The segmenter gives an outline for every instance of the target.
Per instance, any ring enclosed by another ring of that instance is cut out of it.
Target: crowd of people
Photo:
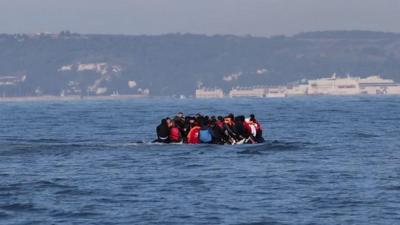
[[[169,118],[169,117],[162,119],[160,125],[156,128],[157,138],[154,142],[161,143],[176,143],[199,144],[250,144],[262,143],[264,140],[262,133],[262,127],[253,114],[246,118],[242,115],[236,117],[232,114],[224,116],[210,116],[198,114],[191,116],[185,116],[181,111],[173,118]]]

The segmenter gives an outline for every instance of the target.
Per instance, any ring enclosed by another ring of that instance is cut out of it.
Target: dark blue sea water
[[[317,97],[312,98],[195,100],[158,99],[113,101],[39,102],[0,103],[0,224],[298,224],[400,224],[400,97]],[[165,116],[173,115],[178,111],[193,113],[225,114],[229,112],[246,114],[255,113],[264,126],[267,143],[262,145],[222,146],[198,145],[161,145],[149,144],[155,137],[154,130],[160,119]]]

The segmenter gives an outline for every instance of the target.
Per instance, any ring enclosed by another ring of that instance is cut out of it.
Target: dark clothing
[[[169,128],[167,124],[159,124],[161,125],[157,126],[156,130],[157,134],[157,142],[168,143],[169,143]]]
[[[257,137],[255,139],[257,143],[261,143],[265,142],[265,140],[262,136],[262,135],[259,136],[258,134]]]
[[[180,117],[175,117],[174,119],[176,127],[180,128],[178,129],[183,129],[185,126],[185,119]]]
[[[215,144],[223,144],[225,143],[224,138],[224,134],[222,128],[217,125],[212,125],[210,128],[211,133],[212,137],[212,143]]]
[[[237,130],[235,125],[231,126],[224,124],[223,128],[223,132],[225,136],[225,142],[228,143],[232,144],[233,143],[241,140],[243,137],[242,138]]]
[[[257,142],[258,143],[262,143],[266,140],[263,137],[263,131],[261,125],[254,117],[254,115],[252,119],[252,120],[255,125],[256,123],[256,135],[255,139]]]
[[[249,135],[247,133],[243,124],[244,123],[238,122],[236,122],[234,128],[236,129],[236,133],[240,136],[242,136],[238,139],[248,138]]]

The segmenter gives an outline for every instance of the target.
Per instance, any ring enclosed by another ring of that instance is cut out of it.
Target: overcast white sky
[[[155,34],[172,33],[229,34],[267,36],[282,34],[292,34],[305,31],[328,30],[352,30],[350,29],[400,32],[400,0],[0,0],[0,33],[15,33],[58,32],[62,30],[68,30],[81,33],[130,34]]]

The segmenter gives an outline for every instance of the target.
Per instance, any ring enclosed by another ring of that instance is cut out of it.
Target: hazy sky
[[[400,0],[0,0],[0,33],[17,33],[56,32],[65,30],[82,33],[140,34],[183,33],[220,34],[231,34],[265,36],[281,34],[291,34],[305,31],[351,29],[400,32]]]

